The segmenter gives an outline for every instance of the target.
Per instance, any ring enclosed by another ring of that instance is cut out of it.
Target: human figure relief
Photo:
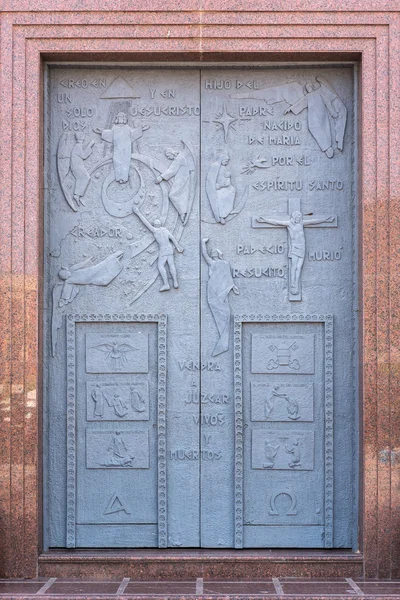
[[[91,397],[94,403],[94,409],[93,416],[102,418],[104,414],[104,394],[103,394],[99,385],[96,385],[91,394]]]
[[[299,211],[294,211],[291,215],[289,220],[281,220],[263,217],[256,218],[258,223],[267,223],[278,226],[283,226],[287,228],[289,236],[289,249],[288,256],[290,263],[290,292],[294,295],[299,294],[301,273],[305,257],[305,242],[304,227],[324,223],[334,222],[334,217],[329,217],[321,219],[308,219],[305,223],[303,220],[303,214]]]
[[[298,438],[295,442],[294,440],[292,447],[290,448],[286,445],[285,444],[285,449],[286,453],[293,455],[291,459],[288,464],[289,468],[301,467],[301,454],[299,445],[299,441]]]
[[[137,391],[134,387],[130,387],[130,402],[132,409],[136,412],[143,413],[146,409],[146,404],[145,400],[138,390]]]
[[[306,108],[308,108],[308,127],[311,134],[317,142],[321,150],[325,153],[328,158],[332,158],[334,153],[329,116],[333,119],[335,131],[335,139],[339,150],[343,150],[343,142],[347,116],[347,110],[334,89],[325,78],[321,76],[316,77],[317,82],[307,83],[305,87],[306,95],[286,109],[284,114],[291,112],[297,115]]]
[[[102,139],[113,144],[113,161],[115,180],[119,183],[126,183],[129,177],[132,149],[132,144],[142,137],[144,131],[149,129],[149,125],[140,125],[133,128],[129,127],[126,113],[121,111],[116,115],[114,123],[111,129],[102,130],[99,128],[94,129],[94,132],[101,135]]]
[[[276,398],[287,398],[287,395],[278,391],[279,387],[277,386],[275,387],[274,387],[272,391],[271,396],[267,396],[265,406],[265,415],[268,419],[274,407]]]
[[[289,419],[293,420],[297,420],[300,418],[299,411],[299,406],[297,400],[294,398],[292,398],[285,394],[285,399],[287,404],[286,409],[287,407],[287,412]]]
[[[231,181],[231,175],[227,167],[230,160],[228,154],[221,154],[215,162],[211,164],[206,179],[206,190],[215,219],[218,223],[225,224],[226,218],[233,212],[235,201],[236,190]]]
[[[248,196],[248,186],[246,186],[240,199],[237,198],[237,191],[232,182],[231,173],[228,167],[230,160],[228,153],[221,153],[216,160],[210,166],[206,176],[205,186],[206,192],[208,198],[215,222],[223,224],[237,216],[245,206]]]
[[[265,468],[270,469],[274,467],[275,462],[275,458],[280,446],[279,444],[275,446],[267,439],[265,442],[264,451],[265,461],[263,464],[263,468]]]
[[[116,415],[117,416],[121,418],[125,417],[128,413],[128,408],[127,403],[122,400],[118,393],[115,393],[111,399],[107,398],[107,403],[110,408],[113,408]]]
[[[84,204],[82,199],[85,194],[91,178],[86,168],[84,161],[92,154],[93,150],[94,140],[89,141],[84,147],[85,135],[83,132],[76,132],[72,138],[72,133],[66,133],[61,136],[57,152],[57,166],[61,185],[65,198],[72,209],[76,212],[80,204]],[[70,189],[67,184],[67,176],[70,171],[75,179],[72,195]]]
[[[173,180],[168,195],[171,202],[176,209],[182,222],[185,222],[189,206],[189,200],[191,188],[190,183],[190,170],[188,162],[183,152],[168,147],[165,152],[166,157],[172,162],[168,169],[159,175],[156,179],[157,184],[161,183],[163,180],[168,181]]]
[[[291,112],[296,115],[308,107],[308,128],[321,150],[331,159],[334,155],[333,143],[329,116],[333,121],[335,132],[335,141],[340,152],[343,148],[344,135],[347,119],[347,110],[344,104],[340,99],[332,85],[323,76],[317,75],[316,81],[307,83],[304,89],[299,82],[291,82],[281,85],[238,93],[230,96],[237,99],[264,100],[268,105],[285,102],[290,105],[283,113]]]
[[[230,290],[239,295],[239,290],[234,283],[229,263],[223,259],[223,254],[216,248],[208,255],[207,246],[208,238],[202,239],[202,255],[209,267],[209,277],[207,287],[207,296],[208,302],[219,333],[219,338],[215,347],[212,355],[216,356],[228,350],[229,346],[230,322],[230,315],[231,313],[228,298]]]
[[[162,226],[160,219],[155,219],[152,225],[140,212],[138,207],[134,205],[133,211],[153,235],[159,247],[158,264],[158,269],[162,279],[163,284],[159,291],[168,291],[170,288],[166,267],[167,263],[173,280],[173,285],[176,289],[179,287],[174,259],[174,246],[180,254],[184,251],[175,238],[169,231],[168,229]]]
[[[123,437],[122,438],[121,432],[116,432],[113,436],[107,450],[107,456],[106,460],[101,465],[111,467],[113,466],[132,467],[135,456],[130,452]]]

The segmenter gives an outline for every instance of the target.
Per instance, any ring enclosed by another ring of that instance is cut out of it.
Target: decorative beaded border
[[[330,549],[333,545],[333,315],[302,314],[282,315],[243,314],[234,316],[234,384],[235,406],[235,548],[243,548],[243,393],[242,370],[242,323],[287,323],[296,322],[307,323],[314,322],[325,324],[325,351],[324,355],[325,371],[325,538],[325,547]]]
[[[76,361],[76,338],[75,331],[77,322],[101,322],[158,323],[158,382],[157,425],[158,451],[158,547],[163,548],[167,547],[167,491],[166,468],[166,378],[167,374],[166,349],[166,334],[167,318],[165,314],[68,314],[66,319],[67,327],[67,537],[67,548],[74,548],[76,541],[75,537],[76,517]]]

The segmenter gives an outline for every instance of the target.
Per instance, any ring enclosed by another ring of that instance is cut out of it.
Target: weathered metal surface
[[[356,474],[354,465],[356,382],[356,211],[354,177],[355,140],[352,68],[162,69],[53,67],[49,70],[46,127],[45,293],[45,468],[46,544],[52,547],[351,547],[354,527]]]

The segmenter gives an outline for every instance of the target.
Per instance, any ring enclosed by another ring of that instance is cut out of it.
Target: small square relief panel
[[[109,383],[101,383],[91,382],[87,383],[87,421],[140,421],[149,420],[149,384],[145,381],[125,384]]]
[[[295,431],[291,430],[286,431],[278,430],[252,430],[251,455],[251,465],[252,469],[305,471],[304,470],[314,470],[314,432]]]
[[[88,469],[147,469],[150,467],[149,454],[149,438],[148,431],[136,431],[122,430],[114,429],[116,430],[104,431],[86,430],[86,465]]]
[[[252,382],[251,385],[251,421],[281,421],[285,422],[304,421],[313,421],[313,409],[314,399],[313,384],[278,384],[274,385]]]
[[[89,373],[147,373],[149,369],[148,364],[148,335],[140,332],[135,333],[119,334],[108,333],[106,334],[96,333],[86,333],[86,371]]]
[[[267,336],[265,335],[253,334],[251,346],[251,373],[301,374],[314,374],[314,334]]]

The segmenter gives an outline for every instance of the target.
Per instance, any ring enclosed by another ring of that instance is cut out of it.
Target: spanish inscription
[[[357,308],[357,206],[353,168],[357,164],[355,104],[356,79],[352,65],[285,65],[226,68],[141,68],[126,64],[98,67],[78,64],[48,66],[48,114],[45,133],[44,362],[45,366],[47,479],[49,518],[48,547],[117,547],[289,548],[356,547],[352,525],[357,520],[349,498],[356,497],[354,453],[355,435]]]
[[[253,228],[266,227],[283,227],[287,229],[288,237],[289,285],[289,300],[294,301],[299,301],[302,299],[301,292],[301,277],[306,251],[306,241],[304,229],[308,227],[337,227],[337,219],[335,216],[307,217],[301,212],[301,200],[293,198],[289,200],[289,215],[282,218],[270,217],[264,216],[253,219],[252,224]]]

